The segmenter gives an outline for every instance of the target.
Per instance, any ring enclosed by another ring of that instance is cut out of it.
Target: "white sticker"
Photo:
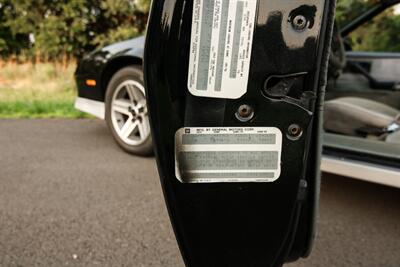
[[[183,183],[212,183],[235,182],[274,182],[280,177],[281,171],[282,137],[281,131],[277,128],[258,127],[260,128],[182,128],[176,134],[175,148],[176,176],[179,181]]]
[[[247,91],[254,30],[256,18],[257,0],[194,0],[190,57],[188,80],[188,87],[190,92],[196,96],[233,99],[237,99],[243,96]]]

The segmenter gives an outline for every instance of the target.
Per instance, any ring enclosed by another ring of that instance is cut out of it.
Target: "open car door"
[[[322,166],[323,171],[339,175],[394,187],[400,188],[400,60],[400,54],[396,48],[397,43],[391,38],[396,38],[396,23],[399,19],[400,0],[382,0],[378,1],[363,1],[360,10],[355,10],[351,8],[344,8],[344,1],[341,8],[342,12],[339,18],[348,18],[340,23],[333,40],[330,62],[336,64],[330,64],[329,79],[325,100],[324,125],[325,130],[324,139],[324,154]]]
[[[320,183],[321,121],[329,48],[333,27],[335,0],[192,0],[153,0],[147,35],[144,63],[147,98],[160,177],[171,219],[184,260],[189,267],[236,266],[280,266],[285,262],[296,260],[309,255],[314,237]]]

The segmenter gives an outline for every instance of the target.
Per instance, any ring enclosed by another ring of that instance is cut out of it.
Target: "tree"
[[[134,1],[126,0],[104,0],[99,3],[98,16],[96,22],[92,26],[94,39],[92,40],[92,44],[96,46],[102,46],[122,40],[125,40],[141,34],[145,29],[147,22],[149,7],[149,0],[138,0]]]
[[[381,14],[352,33],[350,34],[349,38],[353,50],[358,51],[371,51],[394,52],[400,52],[400,35],[398,34],[400,31],[400,16],[395,14],[393,7],[385,11]],[[341,27],[351,21],[361,14],[366,11],[379,1],[377,0],[339,0],[337,8],[337,22]]]
[[[24,34],[13,34],[12,30],[8,24],[7,21],[6,13],[10,12],[13,6],[9,0],[0,0],[0,57],[6,57],[12,54],[19,54],[23,50],[29,48],[28,42],[29,36]]]
[[[80,56],[85,52],[104,45],[136,36],[144,31],[147,21],[150,0],[30,0],[0,0],[0,55],[4,57],[11,54],[27,54],[33,57],[39,55],[51,59],[58,59],[65,56]],[[10,45],[15,41],[19,42],[17,46]]]
[[[32,58],[45,58],[57,60],[63,57],[81,57],[84,53],[105,45],[137,36],[144,32],[147,22],[150,0],[0,0],[0,57],[4,58],[13,55],[26,56]],[[368,23],[358,30],[351,34],[351,40],[354,50],[373,51],[391,51],[400,52],[400,17],[395,15],[392,8],[375,19],[373,23]],[[337,8],[337,22],[342,26],[355,18],[380,0],[339,0]]]
[[[339,25],[343,26],[354,19],[361,14],[366,11],[378,2],[381,0],[338,0],[337,6],[336,9],[336,19]]]
[[[358,51],[392,52],[400,52],[400,16],[396,16],[393,9],[389,9],[370,22],[369,22],[362,27],[358,29],[350,35],[353,50]]]

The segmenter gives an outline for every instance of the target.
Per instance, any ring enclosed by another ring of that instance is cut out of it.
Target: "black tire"
[[[111,79],[107,87],[106,96],[106,114],[105,118],[108,126],[112,134],[114,139],[121,148],[125,151],[131,154],[141,156],[149,156],[153,155],[153,148],[151,134],[140,144],[136,145],[127,144],[119,135],[113,123],[112,118],[112,108],[114,96],[117,90],[124,82],[132,80],[137,82],[143,86],[144,89],[143,72],[139,66],[128,66],[118,71]]]

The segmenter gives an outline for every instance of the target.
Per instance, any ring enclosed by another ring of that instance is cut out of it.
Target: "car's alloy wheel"
[[[144,88],[139,82],[132,80],[127,80],[118,86],[114,93],[111,106],[112,112],[111,117],[114,128],[119,136],[126,144],[134,146],[140,145],[146,141],[150,134],[150,129],[145,96],[144,93]]]
[[[141,70],[132,66],[123,69],[116,73],[110,82],[107,93],[106,102],[106,119],[115,139],[123,149],[130,153],[140,155],[148,155],[152,152],[151,133],[145,95],[145,91],[143,83]]]

